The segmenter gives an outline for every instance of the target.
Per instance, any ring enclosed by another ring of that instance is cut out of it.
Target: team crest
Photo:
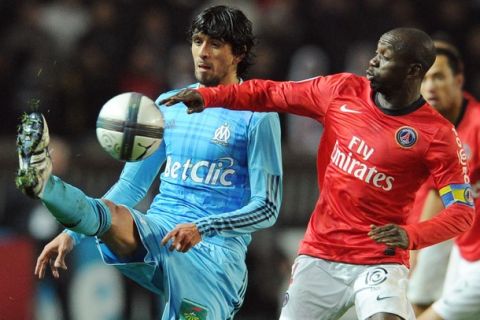
[[[215,130],[214,136],[212,139],[213,142],[219,144],[224,145],[228,145],[228,141],[231,135],[231,133],[229,127],[227,123],[224,124]]]
[[[396,133],[396,140],[399,145],[403,148],[410,148],[415,145],[418,139],[418,135],[415,129],[408,127],[405,126],[398,129]]]
[[[205,307],[201,305],[187,299],[183,299],[180,308],[179,320],[205,320],[207,319],[208,311]]]
[[[464,196],[465,200],[468,204],[473,206],[474,204],[474,198],[473,189],[471,187],[467,187],[464,192]]]

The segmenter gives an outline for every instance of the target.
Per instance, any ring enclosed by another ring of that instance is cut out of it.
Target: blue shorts
[[[160,214],[143,214],[136,210],[129,208],[138,230],[141,240],[146,251],[140,258],[120,259],[102,242],[98,242],[99,250],[105,263],[113,265],[125,275],[151,291],[164,297],[166,302],[162,319],[183,319],[193,315],[201,319],[231,319],[238,310],[243,302],[247,284],[247,271],[245,261],[245,251],[217,244],[205,239],[185,253],[174,251],[169,251],[169,246],[161,246],[161,240],[175,226]]]

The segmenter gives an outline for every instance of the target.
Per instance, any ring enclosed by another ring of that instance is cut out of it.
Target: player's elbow
[[[465,205],[466,209],[465,210],[466,212],[464,216],[465,216],[465,225],[467,225],[467,230],[471,228],[473,225],[475,217],[475,208],[473,207],[466,207]]]
[[[265,199],[263,205],[262,211],[264,212],[264,220],[265,218],[264,227],[267,228],[273,226],[277,220],[279,213],[280,207],[280,203],[279,203]]]
[[[460,234],[469,230],[473,225],[475,217],[475,209],[473,206],[469,206],[462,204],[455,204],[457,212],[456,217],[456,222],[455,224]]]

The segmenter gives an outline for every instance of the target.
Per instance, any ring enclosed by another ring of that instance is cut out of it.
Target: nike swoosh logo
[[[346,104],[345,104],[340,107],[340,111],[347,113],[354,113],[359,114],[363,112],[357,110],[349,109]]]
[[[378,295],[376,299],[378,301],[380,301],[386,299],[392,298],[395,296],[382,296]]]

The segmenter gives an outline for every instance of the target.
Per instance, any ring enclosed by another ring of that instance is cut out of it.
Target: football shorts
[[[450,320],[475,320],[480,319],[480,260],[472,262],[466,260],[461,256],[457,246],[453,245],[442,295],[440,299],[433,304],[433,308],[442,318]]]
[[[285,296],[280,320],[294,320],[336,319],[346,312],[353,304],[359,319],[365,319],[375,314],[383,312],[395,314],[405,319],[415,319],[413,310],[406,296],[408,270],[405,266],[396,264],[366,265],[357,265],[334,262],[303,255],[297,257],[292,268],[292,275],[290,285]]]
[[[450,254],[453,242],[453,240],[449,240],[438,244],[421,249],[418,253],[417,262],[411,274],[409,281],[407,294],[410,301],[412,303],[420,305],[429,305],[440,298],[442,291]]]
[[[160,214],[143,214],[134,209],[128,208],[134,220],[144,247],[140,252],[130,259],[122,259],[118,257],[102,242],[98,242],[99,250],[105,263],[115,266],[125,275],[151,291],[162,296],[166,302],[162,319],[199,319],[204,320],[231,319],[243,302],[247,281],[247,273],[244,250],[235,250],[235,248],[215,244],[206,239],[202,241],[185,253],[169,250],[169,244],[162,246],[160,241],[175,226]]]

